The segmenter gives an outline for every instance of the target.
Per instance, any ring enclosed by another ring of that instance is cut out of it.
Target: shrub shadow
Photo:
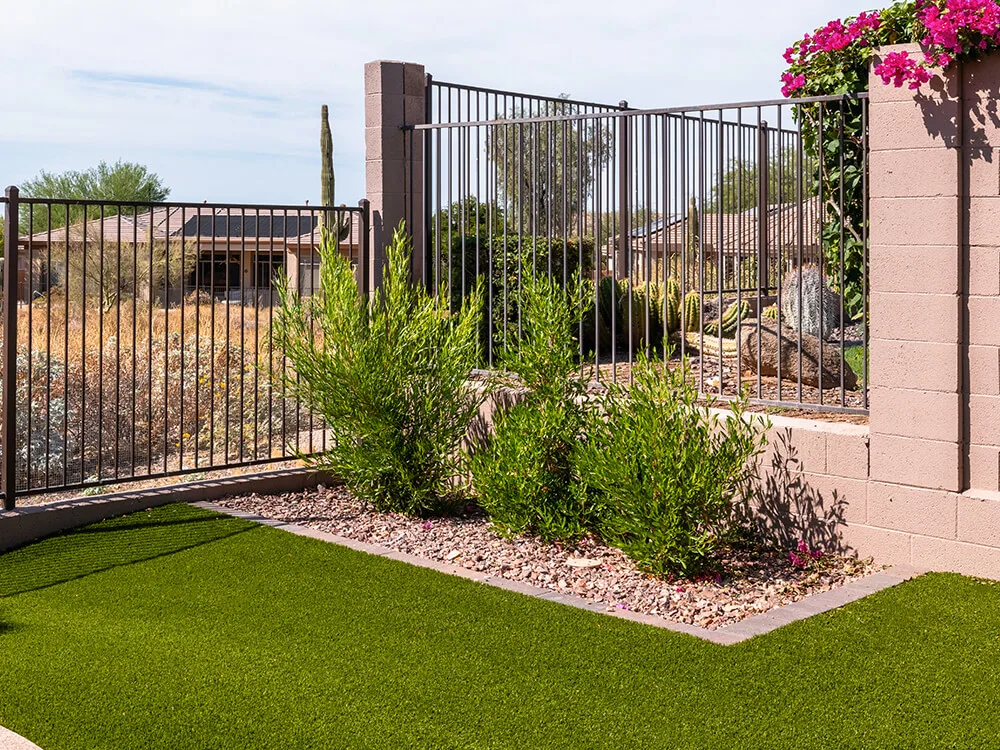
[[[768,449],[758,463],[758,468],[743,496],[738,512],[741,521],[762,540],[786,548],[792,547],[802,538],[811,546],[827,552],[845,553],[851,551],[842,538],[847,501],[838,490],[824,491],[810,485],[807,479],[806,468],[791,438],[791,429],[773,433]]]

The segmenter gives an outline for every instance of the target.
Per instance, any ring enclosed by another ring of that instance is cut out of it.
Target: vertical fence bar
[[[3,289],[4,319],[3,326],[3,354],[2,429],[2,481],[5,511],[14,509],[16,501],[16,382],[17,348],[16,339],[17,317],[17,277],[19,194],[18,188],[11,186],[5,192],[4,234],[5,238]]]
[[[769,202],[768,188],[769,184],[769,159],[768,126],[767,121],[761,121],[758,130],[758,147],[757,151],[758,175],[758,207],[757,211],[758,239],[758,307],[760,306],[760,296],[765,295],[769,287],[768,272],[768,237],[767,214]]]
[[[360,281],[362,295],[367,299],[370,295],[371,284],[370,271],[370,237],[369,233],[370,223],[370,202],[366,199],[361,199],[358,204],[361,210],[360,219],[361,224],[360,231],[359,258],[359,265],[363,270]]]

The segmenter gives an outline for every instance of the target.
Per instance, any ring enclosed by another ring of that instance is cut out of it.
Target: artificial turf
[[[0,722],[45,748],[225,748],[506,747],[517,748],[996,747],[1000,717],[1000,585],[952,575],[928,575],[845,607],[735,646],[717,646],[692,637],[565,607],[185,506],[173,505],[90,526],[0,555]]]

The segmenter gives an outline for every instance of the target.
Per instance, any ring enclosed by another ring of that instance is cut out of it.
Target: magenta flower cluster
[[[789,551],[789,558],[793,565],[800,568],[806,568],[811,561],[821,559],[824,553],[817,549],[811,549],[804,539],[800,539],[795,551]]]
[[[920,41],[926,49],[922,61],[917,61],[904,52],[890,54],[872,70],[886,84],[891,83],[897,87],[907,84],[910,89],[916,89],[931,78],[930,66],[949,67],[958,55],[984,51],[1000,44],[1000,7],[995,0],[918,0],[916,7],[916,18],[926,32]]]
[[[872,43],[872,34],[880,28],[881,20],[878,12],[863,13],[846,23],[841,20],[833,20],[813,34],[807,34],[800,40],[785,50],[784,57],[786,63],[795,68],[809,67],[810,62],[820,55],[839,52],[855,44],[864,47]],[[789,71],[782,75],[782,94],[787,97],[804,87],[807,83],[805,73]]]
[[[821,52],[832,52],[841,50],[856,42],[863,46],[866,44],[865,33],[868,29],[877,30],[881,23],[878,11],[869,13],[862,13],[846,25],[843,20],[834,20],[811,35],[807,33],[804,38],[785,50],[784,59],[790,65],[796,63],[805,64],[811,56]]]
[[[947,68],[961,56],[967,59],[1000,47],[1000,0],[912,0],[885,10],[861,14],[853,19],[832,21],[812,34],[807,34],[785,51],[784,58],[789,67],[781,78],[783,95],[789,97],[805,90],[815,93],[831,93],[835,90],[863,90],[868,60],[874,46],[899,40],[920,41],[925,50],[922,57],[903,52],[889,54],[872,69],[884,84],[916,89],[931,79],[934,67]],[[909,37],[910,26],[916,31]]]
[[[884,84],[892,83],[898,88],[908,81],[910,89],[917,89],[922,84],[930,80],[931,76],[926,67],[912,58],[905,52],[888,53],[880,63],[873,68],[873,72],[880,77]]]
[[[925,46],[943,48],[946,52],[955,55],[963,53],[971,46],[985,51],[990,45],[990,41],[1000,42],[1000,8],[994,0],[947,0],[943,5],[936,2],[926,2],[918,5],[917,16],[927,32],[921,43]]]

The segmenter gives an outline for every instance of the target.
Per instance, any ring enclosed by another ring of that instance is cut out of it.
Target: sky
[[[5,4],[0,62],[0,184],[17,184],[43,171],[60,172],[120,159],[144,163],[171,188],[171,200],[189,201],[316,204],[319,197],[319,112],[328,103],[334,137],[337,203],[355,204],[364,194],[364,63],[379,58],[421,63],[436,79],[546,95],[571,94],[572,98],[650,108],[778,98],[785,47],[830,19],[870,9],[870,0],[714,0],[645,2],[580,0],[363,0],[359,2],[299,0],[171,0],[167,3],[124,0],[37,0]]]

